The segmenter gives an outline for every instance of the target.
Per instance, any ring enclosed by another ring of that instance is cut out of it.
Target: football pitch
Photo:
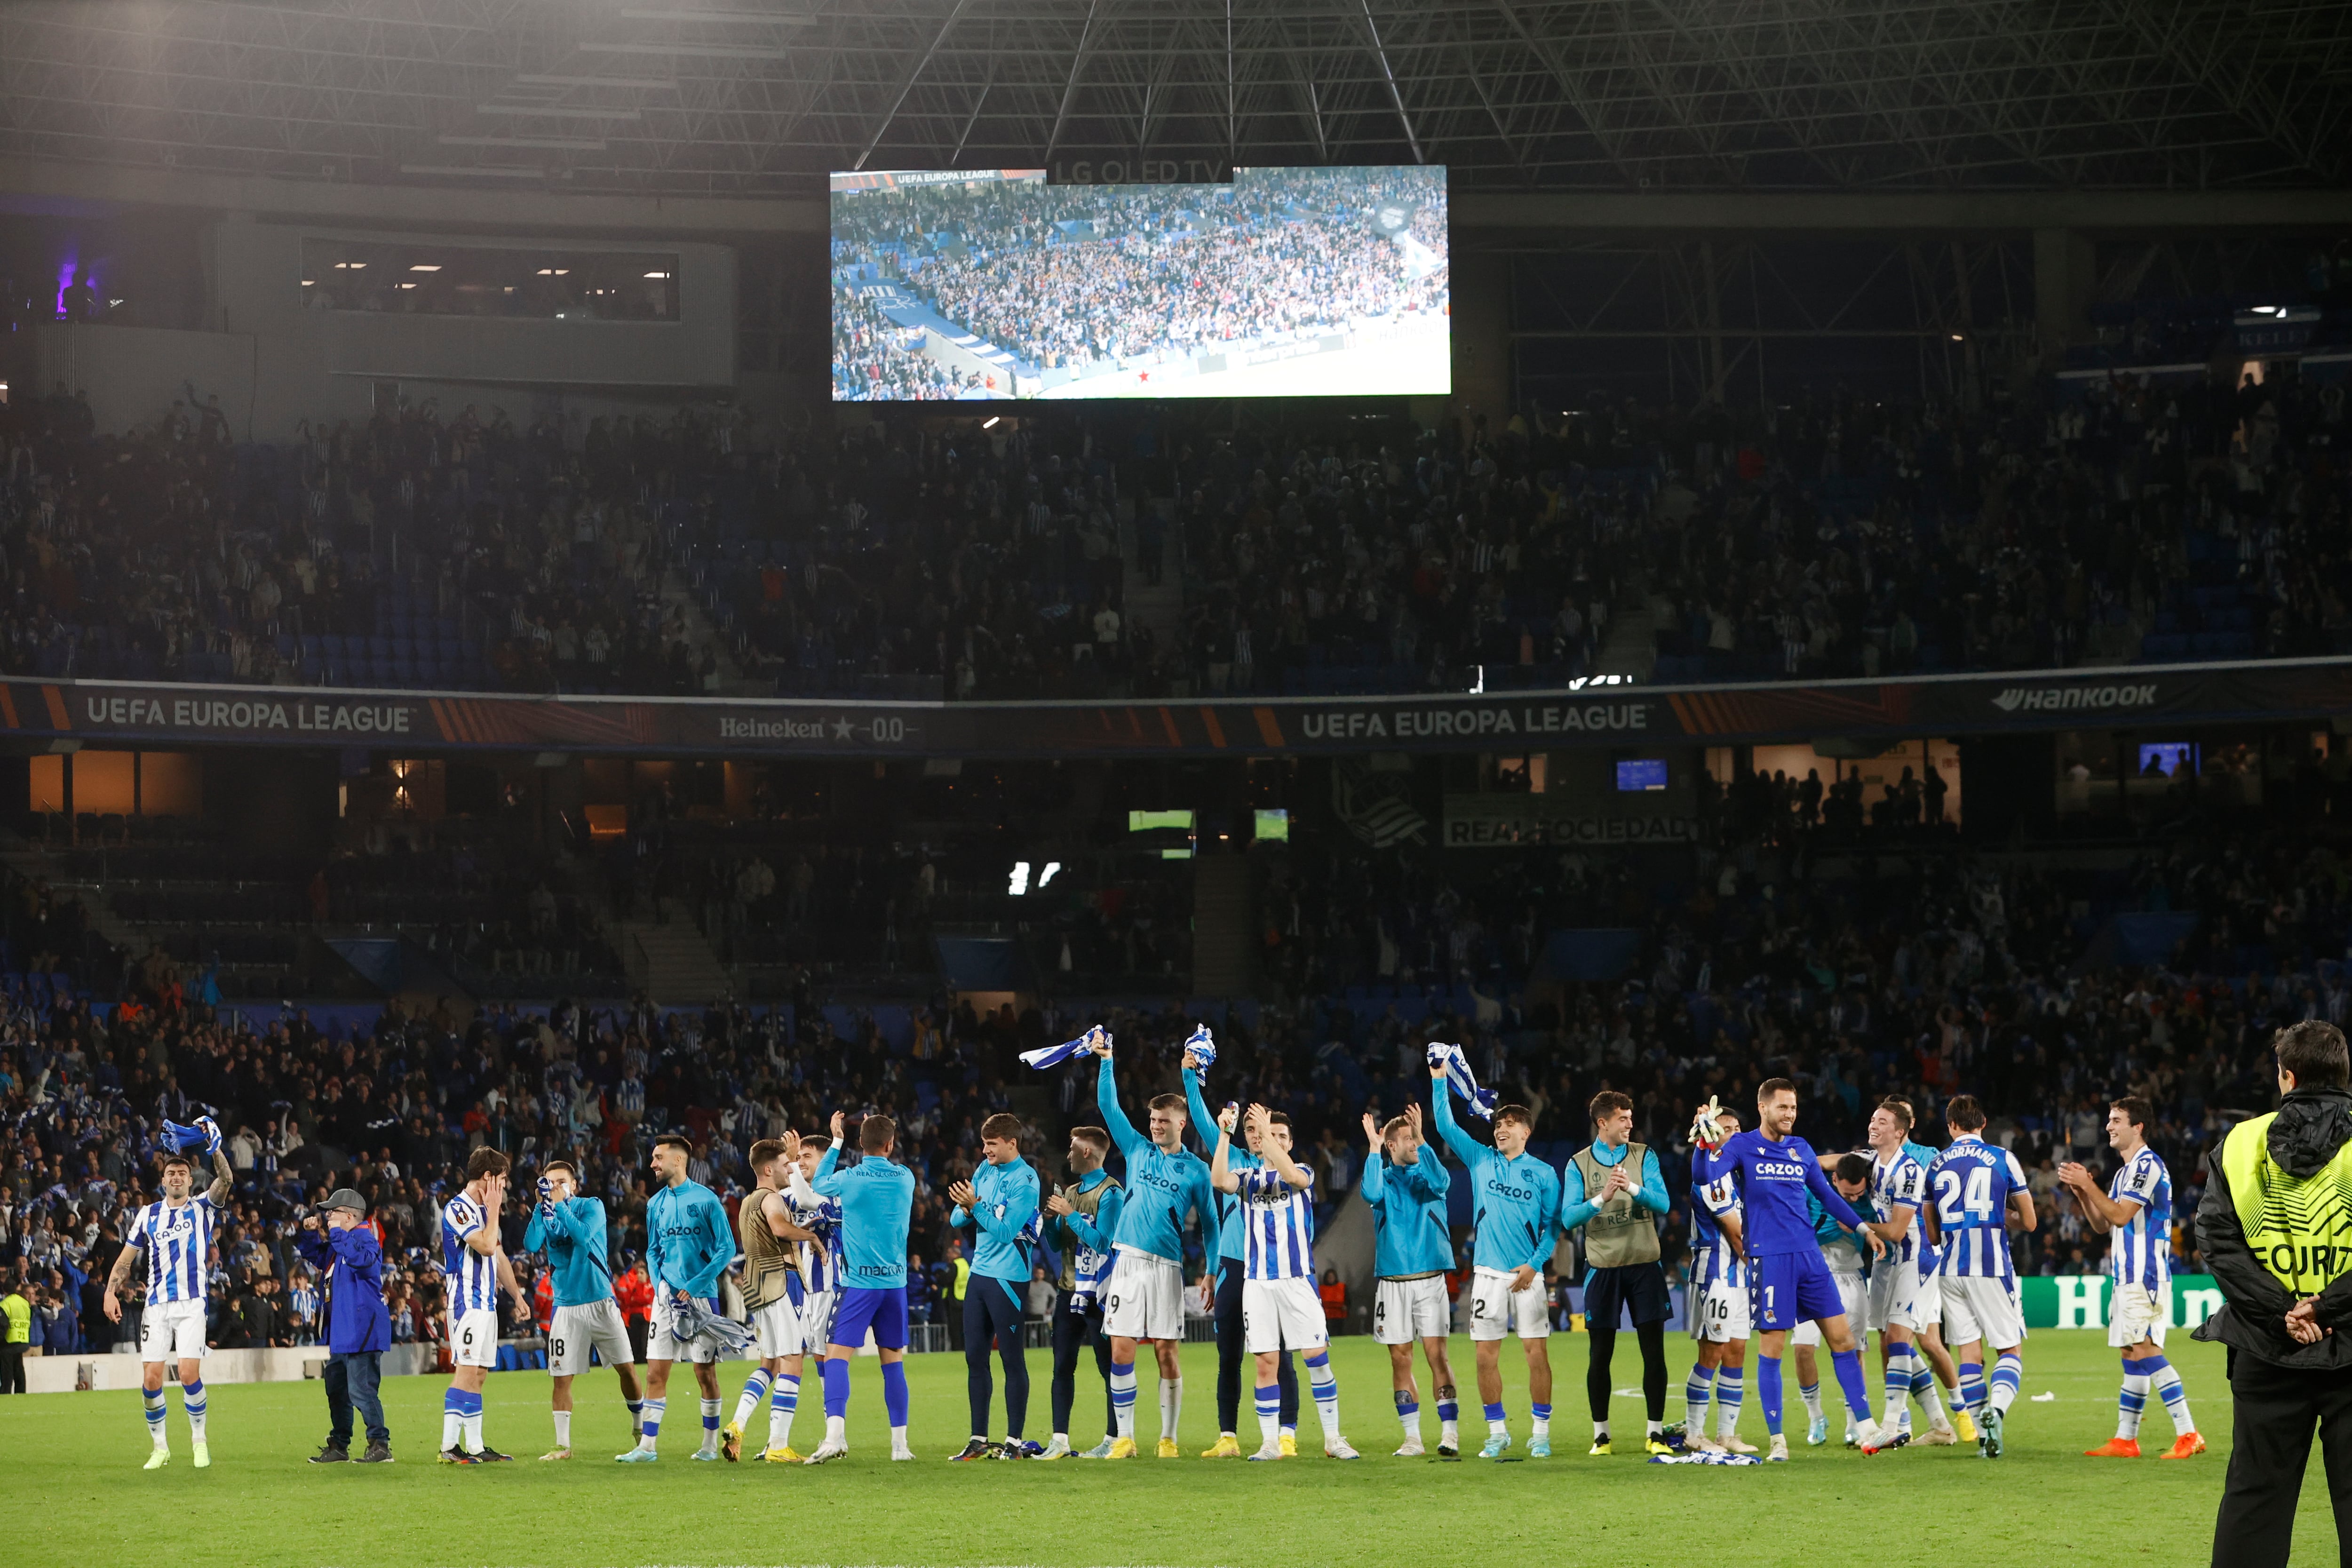
[[[474,1468],[434,1465],[444,1379],[404,1376],[384,1384],[397,1465],[313,1467],[304,1462],[326,1433],[325,1399],[315,1382],[211,1388],[210,1470],[193,1470],[177,1394],[171,1400],[172,1467],[142,1473],[148,1445],[135,1391],[0,1398],[0,1483],[23,1546],[70,1562],[170,1563],[173,1568],[518,1564],[595,1568],[658,1564],[1186,1565],[1527,1563],[1829,1568],[1944,1558],[1972,1564],[2205,1563],[2231,1426],[2221,1352],[2175,1334],[2170,1347],[2212,1451],[2189,1462],[2159,1462],[2170,1426],[2151,1409],[2138,1462],[2079,1458],[2114,1431],[2116,1358],[2094,1331],[2043,1331],[2032,1339],[2005,1458],[1987,1463],[1971,1447],[1907,1449],[1874,1457],[1803,1444],[1803,1412],[1790,1377],[1792,1463],[1752,1468],[1651,1465],[1622,1447],[1641,1426],[1636,1347],[1622,1336],[1615,1363],[1618,1456],[1589,1458],[1583,1336],[1555,1336],[1555,1458],[1513,1463],[1398,1459],[1383,1352],[1363,1337],[1337,1343],[1344,1429],[1367,1458],[1352,1464],[1323,1459],[1312,1404],[1303,1414],[1302,1458],[1273,1466],[1197,1459],[1215,1436],[1213,1350],[1187,1346],[1182,1460],[1149,1458],[1159,1418],[1148,1365],[1138,1414],[1145,1457],[1130,1462],[945,1463],[967,1434],[964,1363],[959,1354],[910,1357],[915,1464],[890,1463],[876,1363],[856,1362],[850,1456],[825,1468],[693,1463],[699,1423],[690,1382],[675,1379],[658,1465],[618,1468],[610,1458],[627,1446],[626,1415],[607,1373],[581,1378],[572,1462],[536,1463],[552,1439],[543,1373],[499,1373],[488,1380],[487,1440],[518,1462]],[[2335,1562],[2332,1521],[2315,1459],[2305,1492],[2294,1561]],[[1089,1360],[1082,1368],[1074,1436],[1082,1447],[1099,1436],[1103,1394]],[[1506,1344],[1507,1394],[1518,1456],[1528,1429],[1523,1364]],[[1047,1436],[1046,1355],[1032,1352],[1031,1436]],[[803,1453],[822,1436],[821,1397],[811,1378],[793,1437]],[[1669,1418],[1678,1419],[1689,1342],[1671,1337]],[[1740,1433],[1760,1445],[1764,1427],[1750,1387]],[[748,1363],[719,1369],[730,1415]],[[1482,1434],[1474,1395],[1463,1412],[1473,1451]],[[1456,1375],[1470,1377],[1470,1343],[1455,1337]]]

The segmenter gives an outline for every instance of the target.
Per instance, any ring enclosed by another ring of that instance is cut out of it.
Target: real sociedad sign
[[[0,738],[152,746],[254,743],[660,755],[1056,757],[1234,753],[1265,755],[1747,744],[1837,736],[1886,739],[2016,733],[2093,726],[2303,721],[2352,714],[2352,658],[2250,663],[1888,680],[1697,687],[1607,687],[1535,692],[1300,698],[948,703],[838,700],[559,697],[137,682],[0,679]]]

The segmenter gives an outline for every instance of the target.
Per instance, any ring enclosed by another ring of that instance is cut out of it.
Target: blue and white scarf
[[[1217,1051],[1213,1034],[1208,1026],[1200,1024],[1184,1042],[1183,1052],[1187,1063],[1198,1070],[1204,1070],[1215,1063]]]
[[[187,1148],[201,1145],[206,1157],[218,1151],[222,1139],[218,1127],[209,1116],[204,1116],[192,1125],[163,1121],[159,1142],[168,1152],[177,1153]]]
[[[1097,1041],[1108,1041],[1111,1036],[1097,1024],[1081,1037],[1055,1046],[1037,1048],[1021,1053],[1021,1060],[1029,1068],[1042,1069],[1055,1067],[1079,1055],[1091,1051]]]
[[[681,1345],[698,1339],[709,1339],[730,1359],[749,1346],[753,1336],[750,1327],[709,1310],[702,1301],[689,1298],[683,1301],[673,1300],[670,1334]]]
[[[1466,1101],[1473,1113],[1484,1120],[1493,1121],[1497,1098],[1493,1090],[1480,1089],[1461,1045],[1432,1041],[1428,1047],[1427,1060],[1432,1067],[1442,1066],[1450,1088]]]

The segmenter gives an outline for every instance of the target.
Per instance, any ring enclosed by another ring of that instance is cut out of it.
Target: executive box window
[[[421,243],[306,238],[301,247],[301,288],[306,305],[314,309],[404,314],[628,321],[677,321],[678,257],[669,253],[571,252],[493,248]]]

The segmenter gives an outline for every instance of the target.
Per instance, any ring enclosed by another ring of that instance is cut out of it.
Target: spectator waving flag
[[[1043,1047],[1021,1053],[1021,1058],[1027,1067],[1042,1069],[1054,1067],[1093,1049],[1097,1041],[1108,1041],[1110,1037],[1098,1024],[1080,1037],[1055,1046]]]
[[[1198,1025],[1184,1044],[1184,1054],[1189,1064],[1200,1070],[1204,1070],[1215,1062],[1217,1053],[1212,1032],[1206,1024]]]
[[[1496,1104],[1496,1096],[1493,1090],[1481,1089],[1477,1084],[1465,1052],[1460,1045],[1433,1042],[1428,1046],[1427,1059],[1432,1067],[1443,1066],[1447,1082],[1454,1091],[1463,1097],[1474,1113],[1482,1119],[1492,1121]]]

